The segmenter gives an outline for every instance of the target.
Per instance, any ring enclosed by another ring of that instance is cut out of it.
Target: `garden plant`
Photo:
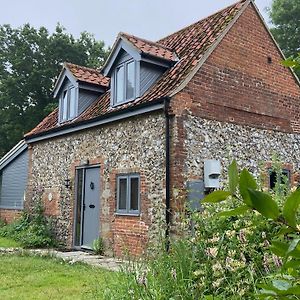
[[[179,236],[170,240],[170,252],[165,251],[165,240],[162,239],[161,248],[144,256],[141,260],[127,264],[125,275],[120,275],[115,287],[113,284],[101,291],[103,297],[110,299],[256,299],[297,299],[300,294],[299,279],[300,249],[299,228],[297,218],[300,199],[300,191],[296,189],[290,189],[287,179],[282,174],[281,166],[277,163],[274,168],[276,175],[276,183],[273,190],[269,190],[261,178],[256,179],[244,168],[240,173],[234,160],[228,169],[228,187],[211,193],[203,200],[203,211],[186,213],[181,221],[182,231]]]

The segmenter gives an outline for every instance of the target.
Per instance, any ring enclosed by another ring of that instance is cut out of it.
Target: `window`
[[[131,100],[135,98],[135,62],[131,60],[122,64],[117,67],[115,72],[114,79],[114,104],[120,104]]]
[[[61,104],[60,106],[61,110],[60,117],[61,115],[61,120],[62,122],[70,120],[76,117],[76,91],[74,87],[70,87],[62,93],[61,100]]]
[[[140,180],[139,175],[135,174],[129,175],[121,175],[117,177],[117,213],[134,214],[138,214],[140,210],[140,190],[139,186],[140,184]]]
[[[289,184],[290,180],[290,170],[286,169],[282,169],[282,170],[281,174],[278,174],[278,171],[271,169],[269,169],[269,185],[270,189],[274,190],[277,184],[278,185],[282,185]],[[280,175],[280,178],[278,178],[278,175]]]

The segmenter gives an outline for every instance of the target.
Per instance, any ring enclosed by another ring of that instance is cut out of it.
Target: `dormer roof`
[[[53,91],[54,97],[56,97],[66,77],[72,82],[75,87],[80,83],[91,85],[104,91],[108,88],[110,79],[101,74],[99,70],[82,66],[77,65],[72,63],[64,62],[62,70],[57,80]]]
[[[67,63],[67,61],[64,65],[72,74],[79,82],[82,82],[90,84],[98,85],[102,87],[106,88],[110,85],[109,84],[110,79],[104,76],[100,73],[100,70],[81,66],[71,63]]]
[[[156,58],[163,59],[169,61],[174,62],[178,61],[178,58],[175,52],[171,49],[167,47],[156,42],[154,42],[131,35],[124,33],[120,33],[119,36],[125,40],[125,39],[130,43],[143,55],[148,55]]]
[[[137,61],[144,60],[159,64],[159,63],[163,66],[168,67],[177,62],[178,60],[176,53],[169,48],[165,46],[158,43],[154,42],[121,32],[118,36],[113,46],[110,54],[108,58],[103,67],[102,72],[105,76],[109,75],[116,59],[121,51],[124,50],[129,54]]]
[[[150,55],[156,59],[169,63],[170,66],[161,77],[145,94],[131,102],[115,107],[110,106],[110,90],[102,95],[84,112],[73,122],[72,126],[86,122],[90,123],[100,118],[107,117],[118,111],[129,109],[151,103],[157,103],[157,101],[166,97],[171,97],[183,89],[201,67],[205,61],[221,41],[233,25],[248,6],[254,0],[242,0],[212,15],[178,31],[156,42],[151,42],[131,35],[120,33],[113,47],[115,51],[112,51],[101,72],[106,76],[113,66],[113,55],[117,55],[121,43],[130,52],[135,55],[144,56]],[[27,138],[44,135],[48,132],[61,130],[57,127],[57,117],[58,111],[54,112],[47,117],[34,129],[25,136]],[[68,124],[63,124],[61,128],[67,128]]]

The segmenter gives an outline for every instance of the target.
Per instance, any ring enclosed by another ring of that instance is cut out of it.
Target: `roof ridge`
[[[163,45],[157,42],[153,41],[143,38],[141,38],[132,34],[126,33],[124,32],[120,32],[119,34],[120,36],[131,37],[135,38],[150,44],[157,45],[160,47],[172,52],[174,52],[172,48]]]
[[[235,6],[239,4],[243,4],[249,0],[239,0],[230,5],[215,12],[199,20],[195,21],[195,22],[180,29],[179,30],[169,34],[166,36],[158,40],[157,43],[166,39],[176,34],[178,34],[183,31],[184,31],[190,27],[192,27],[197,24],[204,21],[205,20],[210,18],[214,16],[215,15],[219,14],[223,11],[227,10],[230,8]]]

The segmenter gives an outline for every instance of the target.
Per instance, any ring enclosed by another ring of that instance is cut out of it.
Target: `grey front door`
[[[92,168],[87,168],[85,171],[84,189],[82,223],[82,247],[87,248],[92,248],[93,242],[95,239],[99,238],[99,221],[100,199],[100,167],[94,167]]]

